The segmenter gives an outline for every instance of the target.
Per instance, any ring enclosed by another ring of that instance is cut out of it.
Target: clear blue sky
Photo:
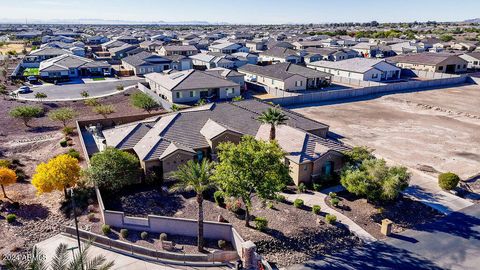
[[[311,23],[334,22],[365,22],[375,20],[382,22],[397,22],[434,20],[439,21],[457,21],[480,17],[480,0],[402,0],[390,1],[368,0],[245,0],[236,1],[220,0],[0,0],[0,21],[7,19],[39,19],[43,20],[60,19],[109,19],[144,21],[156,21],[161,20],[170,22],[199,20],[200,21],[259,24],[264,23],[272,24],[279,23]]]

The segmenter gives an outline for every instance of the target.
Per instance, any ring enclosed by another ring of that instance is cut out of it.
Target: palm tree
[[[275,107],[271,107],[267,109],[269,110],[262,112],[262,113],[258,119],[261,122],[265,124],[270,124],[271,128],[270,129],[270,137],[269,135],[270,140],[275,140],[276,134],[276,126],[285,124],[288,119],[288,118],[277,106]]]
[[[93,259],[89,259],[88,252],[90,246],[90,242],[86,245],[80,254],[75,254],[72,259],[69,259],[69,250],[67,249],[67,245],[62,243],[56,249],[54,257],[53,257],[49,268],[45,262],[45,256],[43,252],[34,247],[31,258],[29,262],[7,260],[6,265],[7,269],[12,270],[81,270],[79,269],[88,270],[108,270],[112,268],[114,264],[114,261],[106,262],[106,258],[102,255],[95,256]]]
[[[197,162],[190,160],[185,164],[178,167],[178,170],[172,173],[172,177],[176,179],[179,182],[174,186],[173,190],[193,190],[196,194],[196,198],[198,205],[198,230],[197,245],[200,252],[204,251],[203,226],[203,199],[204,201],[203,193],[208,189],[213,187],[215,182],[212,178],[213,170],[213,164],[204,158],[202,162]]]

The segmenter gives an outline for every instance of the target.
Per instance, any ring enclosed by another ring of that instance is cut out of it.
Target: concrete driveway
[[[47,85],[34,87],[32,88],[33,92],[26,94],[22,94],[18,96],[18,100],[24,100],[39,101],[35,98],[35,94],[39,92],[47,94],[47,98],[41,100],[47,102],[79,100],[86,99],[80,95],[83,91],[87,91],[89,94],[88,98],[101,97],[117,94],[122,92],[115,89],[119,85],[123,85],[125,88],[135,86],[139,82],[143,82],[144,79],[137,78],[135,79],[122,79],[113,81],[82,83],[59,85]]]
[[[394,236],[385,241],[378,241],[365,246],[339,252],[330,256],[322,257],[302,265],[291,266],[288,270],[299,269],[456,269],[469,270],[479,269],[480,261],[480,205],[476,204],[458,212],[454,212],[447,216],[434,222],[422,225]]]

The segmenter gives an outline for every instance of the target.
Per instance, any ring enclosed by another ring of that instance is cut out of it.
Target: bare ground
[[[37,105],[42,106],[47,110],[63,107],[73,107],[78,114],[80,119],[96,118],[101,117],[92,112],[92,108],[85,105],[81,102],[42,103],[32,102],[21,102],[0,98],[0,159],[18,159],[22,164],[22,168],[27,176],[27,180],[5,187],[9,200],[0,195],[0,199],[5,203],[0,203],[0,260],[3,254],[15,252],[27,252],[37,242],[45,239],[58,233],[62,225],[72,224],[70,220],[64,216],[59,209],[63,198],[63,192],[55,192],[38,196],[35,189],[30,183],[30,178],[34,172],[36,165],[66,151],[69,148],[62,148],[58,142],[64,138],[61,132],[62,127],[59,123],[53,122],[45,116],[32,120],[28,129],[22,122],[11,118],[8,113],[12,108],[22,105]],[[113,104],[117,111],[111,116],[118,116],[143,113],[142,111],[131,106],[128,97],[122,94],[99,99],[102,104]],[[15,213],[18,221],[9,225],[3,217],[8,213]],[[80,151],[78,139],[74,135],[71,147]],[[19,202],[19,208],[10,207],[11,202]],[[134,90],[128,90],[126,94],[132,94]]]
[[[292,204],[276,202],[271,209],[262,204],[261,200],[254,198],[252,208],[252,217],[265,217],[268,221],[268,229],[264,232],[255,229],[255,223],[251,221],[251,227],[246,227],[243,213],[237,214],[215,204],[211,198],[204,201],[204,210],[205,220],[218,221],[219,215],[223,217],[225,221],[231,223],[245,240],[251,240],[255,242],[259,251],[268,260],[277,263],[282,266],[301,263],[320,255],[328,254],[336,250],[354,246],[360,244],[360,240],[343,227],[325,224],[324,215],[314,215],[308,207],[297,209]],[[139,216],[145,216],[149,214],[153,214],[185,218],[196,219],[197,213],[197,205],[195,197],[190,193],[162,195],[159,191],[149,188],[133,187],[120,194],[116,193],[113,197],[103,194],[106,209],[125,211],[128,215]],[[93,231],[100,232],[100,224],[91,224]],[[193,247],[186,248],[194,251]]]
[[[330,131],[341,140],[350,145],[365,145],[375,149],[375,153],[391,162],[404,165],[416,170],[422,171],[436,178],[439,172],[451,171],[456,173],[464,180],[480,173],[480,86],[474,85],[464,85],[456,87],[417,92],[388,95],[362,100],[343,101],[292,108],[297,112],[330,125]]]

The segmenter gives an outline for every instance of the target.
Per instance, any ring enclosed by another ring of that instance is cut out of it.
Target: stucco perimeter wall
[[[451,77],[439,79],[413,81],[394,83],[384,85],[352,89],[348,89],[325,91],[301,94],[293,94],[289,96],[280,97],[276,98],[266,99],[263,101],[268,101],[285,106],[290,105],[304,104],[327,101],[346,99],[376,94],[398,92],[410,90],[416,90],[420,91],[423,89],[453,85],[465,83],[470,81],[469,77],[463,76],[458,76],[454,77],[450,75]],[[432,76],[437,76],[433,74]]]

